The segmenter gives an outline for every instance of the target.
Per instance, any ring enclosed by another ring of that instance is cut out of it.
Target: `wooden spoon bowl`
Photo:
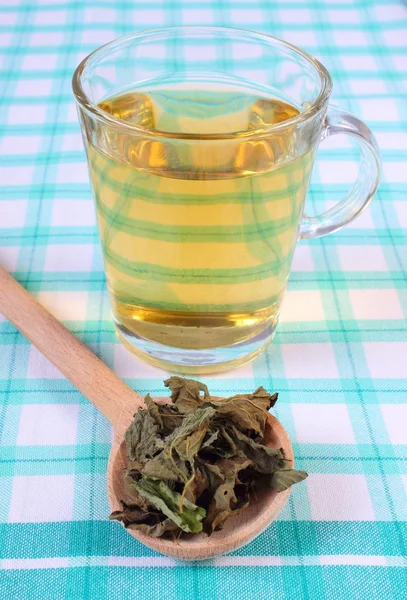
[[[264,530],[277,516],[287,501],[290,494],[291,488],[279,493],[265,485],[250,502],[249,506],[237,515],[228,519],[222,530],[215,531],[210,537],[203,533],[182,537],[177,540],[162,538],[155,538],[139,531],[127,529],[128,533],[147,546],[165,555],[184,560],[200,560],[207,559],[230,552],[247,544]],[[112,512],[121,509],[120,500],[126,500],[124,489],[124,478],[128,460],[126,446],[124,440],[124,433],[130,421],[124,414],[122,424],[118,424],[109,458],[107,477],[109,501]],[[293,453],[291,444],[285,429],[273,415],[269,414],[264,442],[268,446],[274,448],[283,448],[285,456],[293,467]],[[154,400],[162,402],[169,400],[160,398]]]
[[[132,390],[86,347],[4,270],[0,268],[0,312],[56,366],[105,416],[114,427],[114,439],[109,461],[107,477],[108,493],[112,511],[120,509],[119,500],[124,499],[123,482],[127,461],[124,433],[138,409],[145,406],[143,398]],[[152,537],[138,531],[128,530],[139,541],[159,552],[182,560],[201,560],[229,552],[246,544],[259,534],[274,520],[289,497],[290,489],[278,494],[269,487],[260,491],[256,498],[252,498],[249,507],[227,521],[223,529],[208,536],[201,534],[174,541]],[[266,445],[276,448],[282,447],[287,460],[293,463],[293,452],[287,433],[275,417],[269,414],[265,438]]]

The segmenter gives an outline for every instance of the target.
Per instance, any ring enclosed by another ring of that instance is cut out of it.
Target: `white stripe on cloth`
[[[226,556],[211,560],[192,563],[204,567],[282,567],[289,566],[318,565],[326,567],[333,566],[363,566],[384,567],[389,566],[407,568],[407,558],[394,556],[356,555],[324,555],[322,556],[306,556],[302,557],[294,556]],[[91,557],[81,556],[73,559],[69,557],[26,559],[3,559],[0,563],[0,568],[6,570],[20,570],[70,568],[87,566],[92,567],[98,567],[102,565],[110,567],[127,567],[131,568],[160,567],[172,567],[191,564],[163,556],[154,557],[98,556]]]

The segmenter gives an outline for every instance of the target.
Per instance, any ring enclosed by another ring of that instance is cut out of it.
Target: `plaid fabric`
[[[352,225],[330,237],[298,244],[278,334],[270,349],[255,362],[232,373],[205,380],[221,396],[261,386],[281,392],[276,413],[289,430],[299,466],[311,472],[308,481],[298,486],[277,521],[247,547],[207,563],[181,565],[142,546],[117,524],[108,521],[105,474],[112,433],[106,420],[4,319],[0,323],[0,384],[2,407],[0,415],[0,597],[8,600],[157,599],[353,599],[390,600],[407,598],[407,333],[406,165],[407,149],[407,9],[401,1],[347,0],[245,0],[186,2],[110,0],[1,0],[0,5],[0,261],[59,318],[139,392],[162,393],[163,372],[143,364],[129,354],[114,337],[87,174],[70,82],[74,67],[91,49],[134,29],[185,23],[229,25],[267,31],[307,49],[325,64],[334,78],[334,100],[367,121],[377,136],[385,164],[381,187],[370,209]],[[356,166],[354,150],[340,136],[322,145],[309,196],[309,212],[318,211],[340,199],[353,179]]]

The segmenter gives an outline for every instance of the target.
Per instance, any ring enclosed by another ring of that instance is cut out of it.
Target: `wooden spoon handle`
[[[100,360],[53,316],[30,295],[13,277],[0,267],[0,311],[27,339],[62,372],[73,385],[101,411],[114,427],[123,409],[134,408],[134,412],[144,404],[142,397],[137,394],[122,381]]]

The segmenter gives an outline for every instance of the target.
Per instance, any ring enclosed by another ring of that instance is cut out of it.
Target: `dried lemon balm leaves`
[[[261,485],[268,485],[280,492],[308,477],[306,472],[290,468],[282,449],[270,448],[263,444],[268,412],[278,399],[278,393],[271,395],[261,386],[251,394],[239,394],[226,399],[212,398],[206,385],[198,381],[175,376],[165,380],[164,385],[170,389],[172,404],[157,404],[148,394],[145,399],[146,408],[138,411],[125,434],[128,462],[124,485],[124,497],[121,502],[121,509],[112,513],[110,519],[121,521],[126,528],[142,531],[155,537],[205,532],[209,535],[222,527],[225,521],[247,507],[254,492]]]

